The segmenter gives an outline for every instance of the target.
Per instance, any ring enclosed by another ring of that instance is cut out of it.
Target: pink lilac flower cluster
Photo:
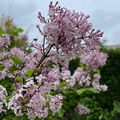
[[[75,11],[71,11],[65,8],[60,8],[62,7],[58,6],[58,2],[54,5],[53,6],[52,1],[49,6],[49,11],[48,15],[49,17],[50,18],[46,19],[41,15],[41,13],[38,14],[38,17],[41,23],[44,23],[44,26],[42,31],[39,27],[40,26],[37,26],[41,34],[45,36],[48,44],[54,44],[57,49],[61,50],[68,55],[69,54],[80,54],[81,52],[94,50],[99,49],[100,41],[100,36],[101,38],[103,33],[99,30],[95,31],[92,27],[92,26],[88,21],[89,16],[87,14],[87,16],[82,13],[76,13]]]
[[[99,67],[101,67],[105,65],[106,63],[107,58],[107,54],[100,52],[91,52],[89,53],[85,53],[81,55],[81,63],[84,63],[85,64],[92,69],[95,70]]]
[[[7,48],[10,44],[10,37],[6,34],[2,34],[4,35],[0,36],[0,48]]]
[[[61,95],[55,95],[57,96],[53,96],[50,98],[49,105],[50,103],[50,108],[53,112],[57,112],[60,111],[60,110],[62,107],[63,96]]]
[[[100,75],[96,72],[98,68],[106,64],[107,56],[105,53],[99,52],[101,44],[100,39],[103,33],[98,30],[97,31],[93,29],[91,24],[88,21],[89,16],[87,16],[82,13],[78,13],[74,11],[71,11],[65,8],[59,7],[57,1],[55,5],[51,2],[49,6],[48,14],[48,18],[43,17],[41,13],[38,14],[38,19],[39,17],[40,22],[44,24],[42,31],[38,25],[37,27],[44,38],[42,44],[38,43],[34,41],[30,44],[29,48],[33,48],[31,52],[24,51],[20,48],[15,47],[10,49],[3,49],[3,45],[4,47],[9,48],[10,42],[5,36],[4,41],[1,35],[0,40],[2,48],[4,52],[0,53],[0,64],[2,64],[4,68],[0,73],[0,80],[4,80],[4,78],[9,78],[13,82],[10,84],[14,84],[14,90],[12,96],[8,101],[7,108],[13,110],[16,116],[21,116],[25,114],[29,117],[27,118],[33,120],[37,117],[44,119],[44,118],[48,117],[51,112],[53,116],[60,111],[63,105],[64,97],[62,93],[63,91],[68,90],[72,88],[75,89],[76,84],[81,87],[92,87],[100,91],[106,91],[108,86],[100,84]],[[69,61],[75,58],[80,56],[80,60],[81,64],[75,71],[72,75],[69,69]],[[2,103],[4,103],[7,95],[7,91],[0,85],[0,111],[2,111]],[[85,113],[82,106],[79,107],[80,114]],[[20,61],[17,64],[14,60],[17,56],[17,62]],[[91,70],[94,74],[91,78]],[[62,85],[63,82],[66,85]],[[85,110],[89,111],[88,109]]]
[[[100,81],[99,83],[101,77],[100,74],[94,74],[94,77],[92,83],[93,88],[95,88],[101,91],[106,91],[108,87],[105,85],[100,85]]]
[[[0,113],[7,111],[3,108],[3,107],[7,105],[6,99],[7,95],[6,87],[5,89],[4,87],[0,85]]]
[[[24,55],[25,57],[24,52],[25,51],[23,51],[19,48],[13,48],[13,50],[12,48],[10,52],[12,56],[17,56],[21,58],[22,59],[24,59]]]

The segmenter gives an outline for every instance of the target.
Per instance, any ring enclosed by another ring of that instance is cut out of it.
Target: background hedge
[[[84,93],[89,95],[83,99],[83,97],[87,95],[84,95],[80,96],[80,98],[76,100],[79,100],[79,102],[85,105],[89,108],[91,109],[91,113],[89,115],[85,116],[80,116],[74,112],[74,110],[70,108],[67,112],[68,112],[67,115],[66,120],[120,120],[120,48],[114,49],[109,49],[103,48],[102,50],[107,53],[109,57],[108,58],[107,63],[101,70],[101,83],[109,85],[108,86],[108,90],[107,92],[103,92],[99,94],[88,93]],[[70,67],[72,74],[78,63],[78,59],[74,60],[73,59],[70,63]]]

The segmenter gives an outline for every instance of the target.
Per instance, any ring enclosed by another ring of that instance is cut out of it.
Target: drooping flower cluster
[[[99,79],[100,81],[100,76],[97,70],[104,65],[107,59],[107,55],[101,52],[99,52],[101,43],[100,39],[103,33],[98,30],[97,31],[93,29],[91,24],[88,21],[89,16],[87,16],[82,13],[76,13],[75,11],[71,11],[65,8],[58,7],[58,1],[54,6],[51,1],[49,6],[48,19],[46,19],[39,13],[38,17],[40,22],[44,24],[42,31],[38,25],[37,27],[44,38],[42,44],[38,43],[34,41],[28,46],[25,49],[22,43],[26,41],[26,36],[17,37],[16,43],[13,48],[13,42],[11,42],[15,39],[11,39],[10,40],[5,37],[3,40],[3,34],[0,38],[0,42],[2,42],[0,48],[3,48],[0,52],[0,80],[8,79],[14,89],[8,101],[7,108],[12,110],[16,116],[21,116],[25,114],[29,117],[27,118],[33,120],[37,117],[44,119],[50,115],[55,115],[60,112],[64,102],[65,97],[63,93],[72,89],[78,90],[80,88],[88,87],[86,88],[92,87],[100,91],[107,91],[107,85],[101,85]],[[69,69],[69,61],[77,57],[81,58],[80,59],[80,63],[78,67],[74,70],[73,75]],[[1,86],[0,91],[0,95],[4,97],[0,97],[0,105],[2,105],[1,102],[4,103],[7,95],[7,91]],[[89,113],[88,109],[82,106],[78,105],[79,110],[80,114],[85,113]],[[4,106],[0,106],[0,111],[3,111],[2,108]],[[19,41],[20,47],[18,44]],[[4,41],[8,40],[7,42]]]
[[[95,74],[92,82],[92,86],[97,89],[101,91],[105,91],[109,88],[105,85],[100,85],[100,77],[101,79],[100,74]]]
[[[41,33],[41,34],[45,36],[48,43],[50,44],[54,44],[57,48],[58,49],[63,50],[61,51],[67,54],[80,54],[81,52],[94,50],[99,49],[100,41],[100,36],[101,38],[103,33],[99,30],[95,31],[92,27],[92,26],[88,21],[89,16],[87,16],[82,13],[76,13],[75,11],[71,11],[67,9],[61,7],[56,4],[58,4],[57,2],[54,6],[52,3],[50,3],[49,8],[49,12],[48,16],[49,16],[48,20],[47,20],[39,13],[38,17],[40,21],[40,22],[45,24],[42,31],[39,27],[38,27]]]

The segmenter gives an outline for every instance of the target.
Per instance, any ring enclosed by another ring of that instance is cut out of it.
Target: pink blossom
[[[56,80],[60,80],[61,79],[61,75],[59,69],[60,68],[54,68],[50,70],[48,74],[48,78],[52,80],[52,79]]]
[[[100,82],[99,82],[101,77],[100,74],[95,74],[93,80],[92,79],[92,84],[93,88],[97,89],[97,90],[105,92],[103,91],[107,91],[108,87],[105,85],[101,85]]]
[[[101,67],[105,65],[107,58],[108,57],[107,54],[100,52],[93,52],[89,53],[86,53],[81,55],[81,63],[83,63],[94,70],[94,71],[99,67]]]
[[[10,44],[10,37],[6,34],[2,34],[2,36],[0,36],[0,48],[3,47],[8,48],[8,47]]]
[[[63,96],[61,95],[57,95],[55,96],[51,96],[49,103],[50,106],[50,110],[54,112],[58,112],[62,107],[63,102],[62,104],[63,98]]]
[[[0,101],[6,102],[7,91],[5,87],[4,89],[4,87],[0,85]]]
[[[63,69],[62,73],[61,73],[63,81],[64,80],[70,79],[71,75],[70,71],[68,70]]]
[[[48,116],[48,109],[44,106],[46,105],[46,101],[44,97],[43,96],[42,97],[40,93],[36,92],[32,98],[27,106],[28,106],[28,114],[27,112],[28,118],[33,118],[31,117],[35,118],[33,117],[38,116],[40,118],[44,118]],[[32,114],[29,113],[32,111]]]
[[[3,62],[4,66],[7,68],[11,67],[14,63],[12,60],[6,60],[4,61]]]
[[[6,88],[4,88],[4,87],[0,85],[0,113],[7,111],[2,107],[6,106],[6,102],[7,92]]]
[[[12,109],[17,116],[22,116],[23,115],[22,111],[22,107],[23,95],[21,94],[17,94],[13,96],[10,100],[8,104],[8,109]]]
[[[6,77],[7,73],[6,69],[2,70],[4,71],[0,71],[0,80],[4,79]]]
[[[62,51],[63,52],[67,54],[77,54],[87,50],[94,50],[98,48],[95,46],[99,46],[101,44],[100,39],[101,38],[103,33],[98,30],[96,32],[92,27],[92,26],[88,21],[89,16],[82,13],[76,13],[75,11],[71,11],[64,8],[62,8],[58,6],[58,1],[54,6],[51,1],[49,8],[48,14],[49,18],[48,22],[42,19],[40,12],[39,14],[39,18],[41,23],[44,23],[43,31],[39,29],[39,30],[45,37],[48,43],[49,44],[53,44],[55,45],[57,49],[61,49]]]
[[[91,80],[90,75],[88,72],[84,71],[81,76],[78,82],[79,85],[82,86],[90,86],[90,78]]]
[[[81,104],[77,105],[77,108],[76,106],[75,110],[79,115],[85,115],[90,113],[90,109],[89,109],[83,105],[79,105]]]
[[[20,59],[24,59],[25,54],[23,53],[25,52],[18,48],[13,48],[13,50],[12,48],[10,52],[12,56],[16,56],[22,58]]]
[[[77,80],[75,81],[79,81],[81,77],[81,76],[83,73],[83,69],[79,67],[75,70],[75,71],[73,75],[73,77]]]

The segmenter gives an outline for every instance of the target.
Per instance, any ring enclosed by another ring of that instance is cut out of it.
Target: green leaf
[[[84,93],[84,92],[89,91],[95,93],[99,93],[99,91],[97,89],[93,88],[82,88],[78,90],[75,91],[80,95]]]
[[[0,26],[0,35],[2,35],[4,31],[3,30]]]
[[[67,86],[67,82],[66,81],[62,81],[60,84],[62,87]]]
[[[48,67],[53,68],[54,64],[53,61],[49,61],[46,67],[47,67],[50,68]]]
[[[26,51],[27,53],[31,53],[32,51],[32,49],[27,49]]]
[[[14,37],[12,37],[11,40],[10,48],[14,48],[16,44],[16,39],[15,41]]]
[[[23,64],[24,62],[25,61],[21,60],[22,59],[16,56],[12,56],[11,58],[14,62],[19,64]]]
[[[9,21],[6,21],[5,26],[9,28],[11,25],[11,21],[7,20]]]
[[[18,28],[18,32],[23,32],[23,29],[22,28]]]
[[[11,33],[15,36],[19,36],[17,35],[19,34],[18,31],[13,31],[13,33]]]
[[[113,104],[114,108],[113,111],[117,113],[120,113],[120,102],[116,101],[115,100]]]
[[[98,68],[96,71],[97,74],[100,74],[100,70]]]
[[[3,64],[0,63],[0,71],[1,71],[5,68]]]
[[[28,47],[28,42],[26,41],[25,40],[24,45],[25,48]]]
[[[81,63],[80,66],[81,68],[85,68],[86,66],[86,65]]]
[[[23,78],[21,77],[16,77],[16,81],[21,82],[23,82]]]
[[[33,71],[34,70],[31,69],[27,70],[25,74],[30,77],[32,76],[33,72]]]
[[[7,96],[6,100],[9,101],[10,99],[10,97],[11,99],[13,95],[9,95],[11,96]]]
[[[20,47],[20,46],[22,43],[22,39],[18,39],[16,43],[16,46],[19,47]]]
[[[17,66],[14,65],[10,67],[9,70],[11,73],[12,73],[17,70],[18,70]]]
[[[59,113],[58,114],[60,118],[62,118],[65,112],[65,109],[61,109]]]
[[[12,83],[10,78],[5,78],[5,79],[0,81],[0,85],[4,86],[7,90],[9,96],[10,95],[14,92],[13,91],[14,87],[13,89],[13,83]]]
[[[80,64],[80,60],[77,56],[77,58],[70,60],[69,65],[69,69],[71,72],[71,74],[73,74],[75,70],[79,67]]]

